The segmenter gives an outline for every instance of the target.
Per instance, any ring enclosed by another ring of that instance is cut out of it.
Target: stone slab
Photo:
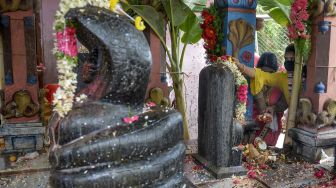
[[[321,153],[321,149],[330,149],[335,147],[336,145],[336,132],[333,130],[329,131],[331,132],[315,133],[309,132],[305,130],[298,128],[293,128],[291,129],[290,129],[288,134],[292,138],[293,142],[293,150],[296,154],[300,155],[306,160],[310,162],[316,162],[320,157]]]
[[[46,127],[42,126],[42,123],[20,123],[18,124],[4,124],[0,126],[0,137],[4,138],[5,144],[5,148],[3,148],[2,152],[4,153],[23,152],[29,152],[43,149],[43,144],[44,136],[46,129]]]
[[[260,177],[256,179],[269,187],[274,188],[282,188],[305,187],[312,187],[316,186],[320,183],[329,181],[328,180],[326,175],[322,179],[317,179],[314,175],[315,169],[314,171],[315,166],[307,163],[297,163],[289,164],[281,163],[283,164],[279,164],[279,168],[275,170],[268,170],[265,172],[266,176]]]
[[[213,165],[208,161],[201,156],[197,154],[193,154],[195,155],[192,155],[198,162],[202,164],[205,169],[209,171],[212,175],[218,179],[219,178],[226,178],[230,177],[234,175],[237,176],[246,175],[247,171],[244,167],[240,166],[222,167],[217,167]]]
[[[323,132],[315,133],[309,132],[302,129],[297,128],[293,128],[289,130],[288,134],[291,138],[296,140],[307,144],[313,146],[320,147],[335,146],[336,144],[336,130],[332,130],[327,132]]]
[[[17,135],[29,135],[40,134],[44,134],[45,132],[46,127],[42,126],[42,123],[23,123],[19,124],[4,124],[0,126],[0,136]]]

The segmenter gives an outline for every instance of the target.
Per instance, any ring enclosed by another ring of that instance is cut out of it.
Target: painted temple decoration
[[[33,0],[0,0],[0,12],[11,12],[21,10],[26,11],[32,8],[33,4]]]
[[[3,34],[4,57],[5,86],[4,91],[4,104],[13,108],[20,106],[20,104],[12,105],[12,102],[16,93],[21,90],[25,90],[25,96],[29,95],[32,101],[38,109],[38,92],[39,88],[37,80],[36,61],[36,44],[35,21],[33,10],[28,11],[10,12],[2,16],[2,36]],[[23,114],[17,115],[5,114],[10,113],[7,109],[3,114],[6,119],[6,123],[36,122],[40,121],[37,114],[27,116]]]
[[[238,58],[239,53],[242,48],[251,44],[254,42],[254,30],[253,26],[246,21],[240,18],[240,19],[230,21],[229,26],[229,31],[228,38],[230,41],[232,45],[232,56]],[[240,58],[244,61],[242,62],[249,63],[252,57],[251,55],[252,53],[248,51],[244,51],[242,54],[242,58]]]
[[[336,28],[332,25],[336,25],[336,10],[334,0],[328,0],[326,1],[314,1],[316,7],[315,9],[311,39],[312,44],[310,57],[307,64],[307,70],[306,89],[303,94],[303,98],[300,99],[296,119],[296,127],[289,130],[289,135],[292,139],[293,148],[296,153],[302,155],[306,160],[314,162],[320,158],[321,149],[332,149],[336,144],[336,123],[335,119],[336,105],[336,53],[335,55],[336,47],[335,41],[336,39]],[[320,31],[319,26],[319,22],[330,22],[328,31]]]
[[[215,0],[215,4],[218,8],[224,12],[224,30],[223,30],[225,38],[223,42],[223,47],[227,54],[239,58],[240,62],[244,63],[246,66],[253,67],[254,65],[254,58],[255,42],[254,37],[256,22],[256,12],[257,0]],[[252,120],[253,100],[252,94],[249,91],[248,96],[248,107],[246,115],[247,120]]]
[[[13,100],[6,104],[4,112],[6,120],[7,119],[12,118],[25,117],[29,117],[33,116],[37,114],[39,109],[37,104],[33,103],[33,102],[31,99],[31,97],[28,91],[24,90],[19,90],[21,91],[17,91],[13,96]]]
[[[37,71],[37,45],[38,35],[36,29],[36,21],[35,12],[33,8],[33,0],[0,0],[0,11],[2,12],[0,16],[0,24],[1,46],[0,53],[2,58],[1,63],[3,79],[4,82],[2,90],[2,111],[1,109],[2,118],[0,130],[0,139],[3,139],[6,147],[2,149],[2,153],[6,153],[25,152],[43,149],[43,136],[45,129],[42,125],[39,115],[40,106],[39,103],[39,87]]]

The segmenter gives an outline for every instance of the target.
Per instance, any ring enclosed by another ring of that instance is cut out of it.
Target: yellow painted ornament
[[[110,9],[111,11],[115,11],[116,8],[118,3],[119,3],[119,0],[110,0]]]
[[[146,28],[144,23],[141,17],[140,16],[136,16],[135,19],[135,25],[136,29],[140,30],[141,31],[142,31]]]

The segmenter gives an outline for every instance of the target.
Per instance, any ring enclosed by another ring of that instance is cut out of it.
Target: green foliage
[[[189,43],[195,43],[199,41],[201,37],[200,33],[202,32],[201,28],[199,26],[199,21],[195,14],[189,13],[187,18],[183,24],[181,24],[180,29],[184,32],[181,40],[183,44],[184,42],[185,44]]]
[[[278,23],[283,26],[287,26],[290,22],[290,6],[292,2],[292,0],[259,0],[259,5],[261,5],[264,10],[269,12],[270,17],[271,17]]]
[[[186,115],[185,101],[182,88],[183,88],[183,81],[181,72],[182,72],[184,56],[187,44],[197,43],[200,40],[202,31],[200,28],[200,23],[192,9],[181,0],[157,0],[158,7],[162,5],[163,9],[154,7],[152,1],[146,1],[146,3],[140,4],[133,4],[133,1],[128,4],[121,2],[122,6],[129,11],[131,10],[136,14],[142,17],[143,19],[157,35],[168,56],[170,63],[167,63],[167,68],[172,78],[176,99],[177,108],[181,113],[183,118],[184,134],[184,139],[189,139],[188,129]],[[165,28],[166,24],[171,40],[171,45],[169,49],[165,39],[166,35],[166,30]],[[180,54],[180,43],[184,43],[183,48]]]
[[[189,6],[192,11],[197,12],[201,12],[205,7],[206,9],[207,0],[183,0],[186,5]]]
[[[213,22],[213,27],[215,28],[217,36],[217,41],[216,45],[215,52],[210,53],[213,54],[217,56],[219,56],[223,55],[221,50],[222,48],[222,42],[224,38],[224,34],[222,30],[223,26],[223,22],[222,20],[223,16],[224,16],[222,12],[217,10],[217,8],[213,5],[212,4],[209,8],[209,13],[216,16]]]
[[[292,0],[259,0],[258,2],[260,6],[258,10],[263,13],[268,13],[271,18],[276,22],[283,27],[286,27],[290,22],[290,18],[289,18]],[[274,34],[270,35],[269,36],[271,41],[277,41],[276,38],[280,38],[279,35],[283,34],[287,34],[282,32],[281,33],[281,28],[275,25],[271,27],[265,28],[270,30],[272,31],[265,31],[266,32],[270,32]],[[308,39],[305,44],[303,50],[303,57],[304,57],[303,61],[307,63],[310,53],[310,40]],[[312,19],[310,18],[307,22],[306,26],[307,32],[307,33],[311,33]],[[309,4],[308,10],[312,10],[311,6],[313,0],[308,0],[308,6]],[[263,31],[260,31],[261,35],[263,35],[264,31]],[[278,53],[277,56],[279,57]]]
[[[135,12],[145,20],[145,21],[158,36],[159,37],[161,41],[165,39],[165,30],[164,19],[162,15],[158,12],[151,6],[147,5],[134,5],[122,3],[123,6],[133,10]]]

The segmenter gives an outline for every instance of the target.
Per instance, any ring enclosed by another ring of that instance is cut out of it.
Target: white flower
[[[74,58],[70,59],[63,57],[57,57],[57,66],[58,76],[60,88],[59,87],[54,95],[54,99],[53,103],[54,107],[54,111],[57,111],[61,117],[64,117],[71,109],[73,105],[74,97],[74,93],[76,90],[77,78],[77,74],[72,71],[76,68],[77,64],[75,62]],[[109,9],[109,0],[61,0],[59,4],[59,10],[56,11],[55,20],[53,26],[56,33],[56,27],[63,27],[65,30],[66,22],[64,16],[71,8],[82,7],[86,6],[88,4]],[[53,33],[55,39],[54,44],[53,53],[56,54],[60,51],[57,48],[57,44],[56,35],[57,34]],[[84,95],[80,95],[82,96],[76,97],[76,100],[82,101],[88,98]]]
[[[76,97],[76,102],[82,103],[83,101],[87,99],[87,96],[84,94],[82,94],[78,97]]]
[[[235,81],[236,88],[239,88],[240,84],[241,85],[247,84],[247,80],[245,78],[239,70],[237,66],[233,63],[229,61],[224,61],[220,59],[222,58],[218,58],[216,62],[222,64],[226,67],[233,73]],[[235,119],[243,121],[245,118],[246,109],[246,105],[245,103],[241,103],[237,101],[237,103],[235,107]]]

